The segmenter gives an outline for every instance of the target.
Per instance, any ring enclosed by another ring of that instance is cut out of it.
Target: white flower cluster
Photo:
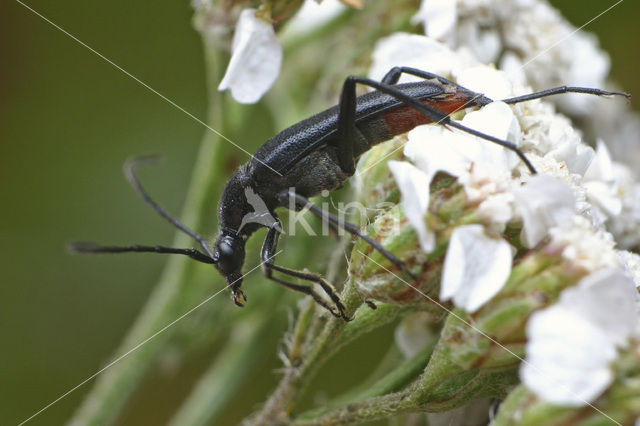
[[[526,84],[537,90],[564,85],[605,88],[610,64],[608,55],[598,47],[598,41],[594,35],[576,29],[544,0],[423,0],[415,21],[424,24],[426,35],[447,45],[468,61],[470,56],[483,63],[494,63],[508,74],[511,81],[520,86]],[[587,174],[585,178],[599,181],[584,185],[597,220],[604,222],[621,247],[630,248],[640,245],[640,184],[636,183],[630,169],[612,161],[604,145],[599,144],[598,157],[594,163],[604,162],[598,171],[600,175]],[[640,151],[635,148],[640,145],[640,118],[620,102],[604,103],[594,97],[571,94],[552,98],[564,112],[582,117],[592,135],[606,140],[613,153],[631,166],[640,162]],[[583,168],[591,162],[592,150],[571,140],[580,138],[580,134],[569,125],[566,118],[552,114],[553,108],[549,103],[528,103],[521,108],[535,108],[537,112],[518,116],[522,128],[537,132],[547,132],[551,140],[563,140],[563,144],[554,143],[554,153],[545,147],[539,147],[548,155],[560,156],[572,173],[585,174]],[[538,141],[547,145],[538,133],[529,138],[525,135],[525,142]],[[580,152],[572,151],[579,146]]]
[[[501,290],[511,273],[513,249],[501,235],[508,223],[521,222],[523,227],[521,238],[523,246],[533,248],[546,241],[548,251],[562,256],[572,268],[589,273],[581,283],[563,293],[559,303],[534,315],[528,328],[527,362],[523,363],[522,376],[526,385],[544,399],[560,404],[571,405],[588,403],[605,390],[613,378],[609,364],[616,356],[618,348],[628,343],[637,331],[640,307],[634,282],[640,284],[640,260],[636,255],[616,251],[614,238],[602,225],[622,216],[625,204],[631,212],[636,202],[633,191],[621,192],[620,187],[631,188],[635,185],[623,167],[611,161],[603,144],[595,151],[582,142],[581,133],[573,128],[569,120],[555,112],[553,107],[541,101],[531,101],[510,107],[498,101],[463,116],[461,124],[518,145],[540,173],[532,176],[515,154],[498,145],[440,126],[421,126],[409,132],[404,154],[408,161],[389,161],[389,167],[401,192],[406,217],[416,230],[422,249],[429,253],[435,246],[435,236],[425,220],[429,205],[429,186],[434,176],[441,171],[456,177],[463,187],[470,204],[476,205],[481,224],[458,226],[451,236],[441,279],[441,300],[452,299],[455,305],[469,312],[475,312]],[[447,75],[462,85],[498,100],[526,91],[526,87],[511,81],[506,73],[475,63],[463,54],[459,55],[434,40],[421,36],[397,34],[379,43],[371,73],[374,77],[407,59],[410,65]],[[420,54],[406,50],[406,43],[421,46]],[[565,385],[557,386],[558,377]]]
[[[609,57],[598,45],[598,39],[592,34],[578,30],[568,22],[545,0],[423,0],[420,11],[414,21],[422,23],[428,36],[445,43],[450,47],[472,55],[483,63],[494,63],[509,74],[512,81],[525,82],[536,91],[559,85],[568,85],[604,88],[611,85],[606,80],[610,65]],[[621,104],[605,105],[592,98],[574,95],[553,98],[564,113],[582,117],[590,133],[607,141],[614,154],[630,165],[637,164],[640,159],[640,152],[629,154],[640,142],[640,118]],[[611,2],[602,6],[602,13],[624,13],[624,4]]]
[[[469,50],[481,63],[499,63],[500,68],[508,72],[519,82],[525,81],[536,89],[540,89],[567,84],[590,87],[602,87],[609,70],[609,56],[598,48],[597,39],[589,33],[578,31],[544,0],[423,0],[420,11],[414,19],[424,24],[426,36],[442,41],[452,48],[463,48]],[[577,96],[567,96],[558,100],[572,111],[587,114],[591,106],[595,103],[593,99]]]

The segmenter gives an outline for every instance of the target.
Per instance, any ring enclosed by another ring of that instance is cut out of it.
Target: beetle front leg
[[[340,299],[334,287],[322,277],[316,274],[293,270],[275,265],[273,259],[275,253],[280,232],[275,228],[270,228],[264,241],[261,254],[262,260],[262,270],[264,275],[269,279],[289,289],[311,296],[314,301],[326,309],[335,317],[344,319],[346,321],[353,320],[345,314],[345,308]],[[290,283],[273,276],[273,270],[289,276],[312,282],[318,283],[333,302],[339,312],[337,312],[330,306],[326,302],[320,295],[316,293],[312,287]]]

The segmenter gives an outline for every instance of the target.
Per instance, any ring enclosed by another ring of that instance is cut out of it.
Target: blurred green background
[[[65,243],[78,239],[118,243],[170,243],[175,232],[138,199],[121,174],[123,161],[134,154],[161,153],[166,161],[141,173],[154,197],[170,211],[179,214],[204,127],[44,21],[17,2],[10,0],[0,3],[0,168],[1,193],[0,248],[0,424],[17,424],[96,372],[108,361],[147,298],[166,260],[160,256],[83,257],[67,255]],[[199,118],[206,117],[205,79],[200,37],[192,28],[189,1],[130,2],[121,0],[106,2],[30,0],[30,6]],[[597,34],[612,59],[612,75],[630,94],[640,93],[637,71],[640,56],[633,46],[639,41],[640,4],[628,0],[584,28]],[[195,360],[194,365],[158,381],[155,398],[142,396],[134,411],[125,414],[121,423],[161,422],[163,409],[157,401],[171,405],[173,391],[184,394],[202,367]],[[38,416],[30,424],[60,424],[67,420],[93,383],[89,382]],[[263,381],[253,383],[254,400],[232,404],[236,419],[249,412],[275,382],[276,346],[264,349],[267,361]],[[614,2],[562,0],[554,2],[574,25],[581,26]],[[237,141],[251,151],[269,137],[278,126],[256,115],[250,139]],[[231,303],[225,295],[209,302],[216,307]],[[282,317],[282,332],[286,328],[286,311],[273,313]],[[246,310],[260,302],[254,297]],[[247,159],[238,151],[238,161]]]

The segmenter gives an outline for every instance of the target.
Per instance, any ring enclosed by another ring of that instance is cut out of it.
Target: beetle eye
[[[231,245],[226,242],[222,242],[218,247],[221,255],[224,256],[232,256],[233,254],[233,249]]]

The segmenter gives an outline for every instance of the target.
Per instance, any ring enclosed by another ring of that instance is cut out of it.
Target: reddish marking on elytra
[[[400,134],[407,132],[419,125],[432,123],[431,119],[410,106],[399,106],[383,113],[381,116],[384,121],[390,135],[394,136]],[[476,106],[475,102],[465,94],[457,93],[447,94],[445,98],[423,100],[422,102],[444,113],[449,114],[466,107]]]

